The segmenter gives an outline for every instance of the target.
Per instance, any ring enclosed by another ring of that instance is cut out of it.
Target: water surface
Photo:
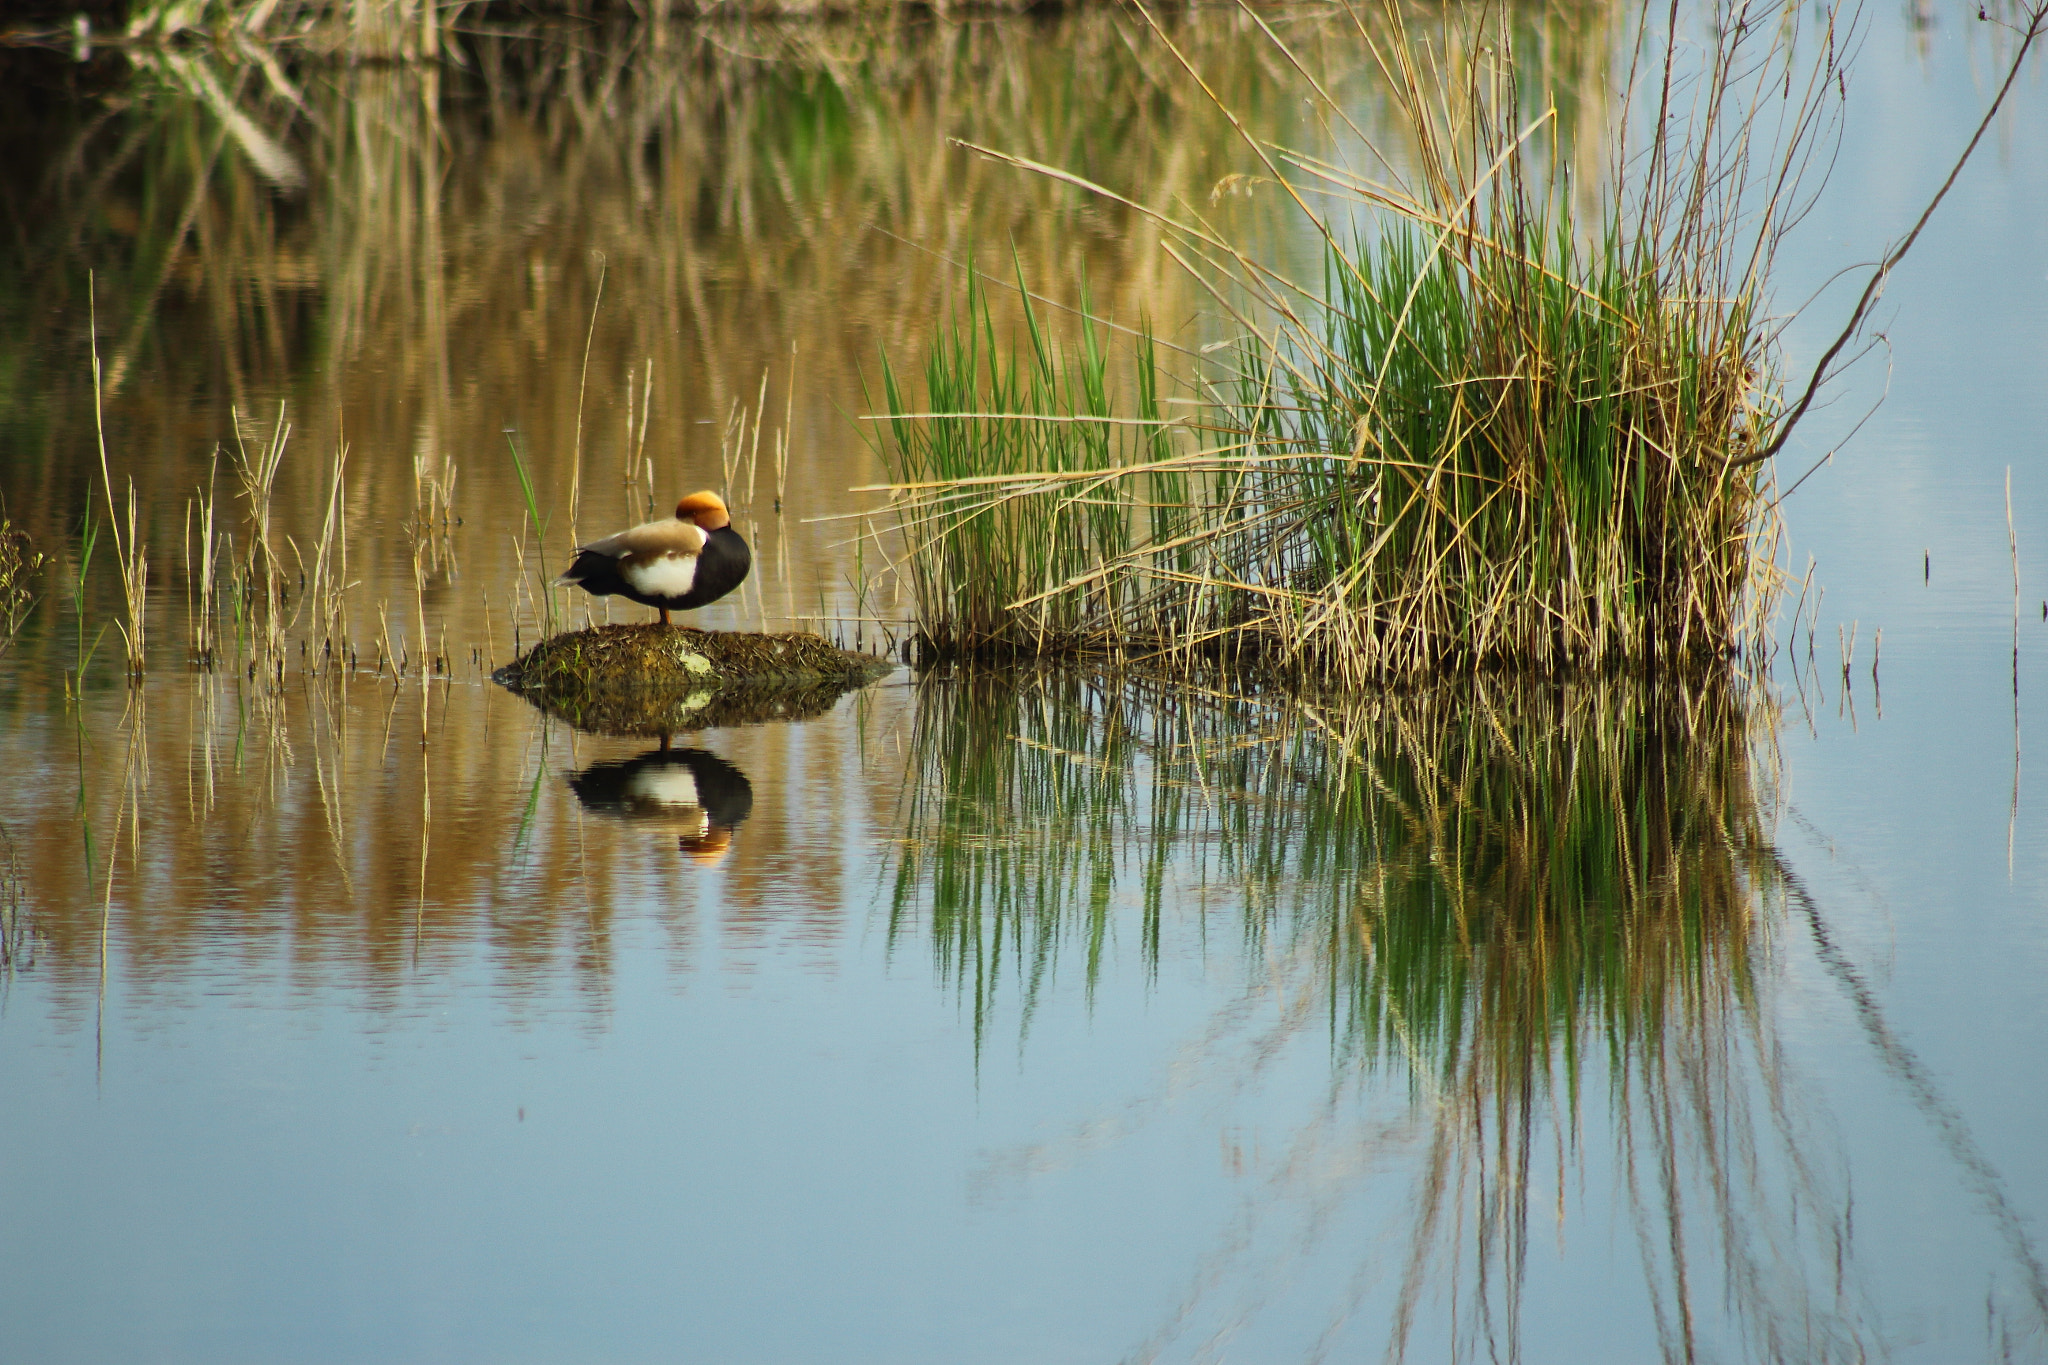
[[[1878,413],[1788,505],[1790,566],[1818,558],[1814,661],[1750,685],[1451,686],[1423,696],[1310,705],[1062,673],[892,675],[817,718],[639,740],[579,735],[486,679],[541,623],[537,572],[581,530],[608,528],[685,486],[728,487],[762,567],[705,625],[819,628],[872,649],[893,643],[902,611],[844,514],[880,472],[856,422],[883,352],[911,368],[968,255],[1051,296],[1194,345],[1224,333],[1136,215],[974,158],[949,135],[1068,167],[1153,205],[1195,204],[1291,260],[1313,256],[1266,195],[1211,191],[1254,167],[1127,15],[946,24],[712,28],[568,43],[475,42],[469,68],[281,66],[146,54],[51,75],[4,262],[6,512],[58,560],[0,673],[8,878],[0,1015],[4,1355],[25,1360],[1643,1360],[2028,1360],[2046,1357],[2048,847],[2031,715],[2045,682],[2048,398],[2048,106],[2036,74],[1886,296],[1888,344],[1786,455],[1789,483],[1890,386]],[[1839,167],[1780,280],[1793,301],[1906,224],[1973,122],[1995,48],[1962,10],[1871,16]],[[209,480],[243,550],[249,513],[216,449],[267,438],[281,403],[292,426],[274,508],[293,599],[330,505],[348,524],[341,668],[293,621],[282,681],[189,667],[187,509]],[[67,587],[96,476],[84,271],[94,271],[111,471],[135,481],[154,594],[147,683],[124,685],[105,526],[80,616]],[[1236,15],[1197,14],[1176,38],[1268,136],[1334,146]],[[1341,25],[1296,15],[1289,30],[1370,118],[1371,90]],[[1598,67],[1612,49],[1598,15],[1548,31],[1557,70]],[[526,527],[506,430],[533,470],[549,526]],[[1789,334],[1793,363],[1825,345],[1830,296]],[[2016,635],[2003,491],[2009,465],[2023,589]]]

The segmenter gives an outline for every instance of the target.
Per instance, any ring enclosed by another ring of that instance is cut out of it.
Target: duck
[[[746,578],[751,566],[751,550],[732,526],[726,505],[719,495],[706,489],[680,499],[673,518],[644,523],[577,547],[572,564],[555,582],[575,585],[596,596],[618,595],[658,610],[662,626],[672,625],[670,613],[704,606],[726,596]]]

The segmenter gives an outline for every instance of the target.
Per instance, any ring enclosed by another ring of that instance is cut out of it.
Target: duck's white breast
[[[632,560],[622,566],[620,575],[633,590],[646,596],[676,598],[686,595],[692,587],[698,564],[698,556],[691,554],[665,554],[642,560]]]

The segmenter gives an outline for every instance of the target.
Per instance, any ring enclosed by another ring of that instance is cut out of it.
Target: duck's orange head
[[[676,510],[676,519],[692,522],[707,531],[716,530],[730,525],[730,519],[726,505],[716,493],[706,490],[688,495],[679,501]]]

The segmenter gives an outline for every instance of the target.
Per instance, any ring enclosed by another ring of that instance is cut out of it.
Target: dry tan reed
[[[235,468],[246,509],[248,533],[242,558],[234,570],[241,607],[239,642],[247,649],[250,674],[274,681],[281,679],[287,656],[287,579],[277,543],[278,532],[273,523],[273,500],[277,478],[292,429],[283,403],[265,441],[252,451],[244,436],[239,412],[230,413],[235,431]]]
[[[206,485],[186,501],[184,554],[189,648],[192,662],[201,669],[213,669],[220,655],[218,593],[223,531],[217,526],[217,503],[214,478],[218,470],[219,450],[216,446]],[[194,559],[193,538],[196,533],[198,540],[196,565]]]
[[[125,616],[118,624],[124,641],[127,674],[132,683],[140,679],[146,670],[147,583],[148,571],[147,546],[140,533],[136,490],[132,477],[128,480],[124,532],[122,512],[116,505],[108,459],[102,393],[102,374],[98,345],[96,280],[89,277],[88,288],[95,433],[102,487],[120,576]]]
[[[347,610],[348,576],[346,484],[347,446],[338,444],[331,465],[327,496],[306,599],[315,616],[309,639],[318,648],[319,668],[333,675],[349,666],[350,644]],[[429,484],[431,500],[426,511],[428,525],[447,535],[454,476],[451,459],[442,458],[443,473]]]
[[[442,55],[446,34],[461,22],[465,9],[489,10],[488,0],[137,0],[128,6],[123,37],[129,42],[169,42],[197,35],[214,42],[231,42],[261,51],[256,45],[281,44],[356,60],[431,59]]]

